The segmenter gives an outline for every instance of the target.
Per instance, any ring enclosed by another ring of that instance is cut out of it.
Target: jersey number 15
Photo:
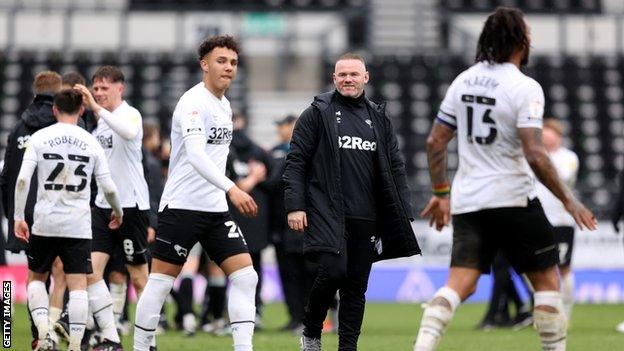
[[[61,191],[64,187],[68,191],[75,192],[79,192],[86,188],[87,182],[87,178],[88,176],[84,170],[85,166],[89,163],[89,157],[85,156],[69,154],[67,158],[71,161],[75,161],[81,163],[74,171],[74,175],[80,177],[81,181],[79,185],[75,185],[54,183],[54,182],[64,168],[65,167],[64,159],[61,155],[53,153],[44,153],[42,157],[46,160],[62,160],[57,162],[56,166],[47,178],[43,188],[47,190]]]
[[[490,116],[492,108],[487,106],[495,106],[496,100],[492,98],[464,94],[461,98],[463,102],[468,104],[467,109],[467,139],[469,143],[477,142],[477,144],[486,145],[492,144],[495,140],[497,135],[496,123]],[[474,123],[473,118],[475,108],[478,112],[484,110],[481,120],[483,124],[490,127],[489,134],[486,136],[473,136]]]

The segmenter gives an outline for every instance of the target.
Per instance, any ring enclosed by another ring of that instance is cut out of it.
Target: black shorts
[[[124,208],[123,222],[120,228],[116,230],[112,230],[108,228],[112,210],[95,207],[92,211],[92,225],[93,239],[92,250],[95,252],[103,252],[112,257],[115,250],[119,250],[125,263],[131,265],[140,265],[148,262],[147,243],[148,211],[136,208]]]
[[[211,260],[219,265],[226,259],[239,253],[248,253],[247,245],[240,229],[228,212],[217,213],[178,209],[170,209],[166,207],[158,216],[158,229],[154,248],[153,257],[172,264],[183,265],[192,247],[199,241]]]
[[[91,256],[91,239],[82,239],[58,237],[49,237],[32,234],[29,240],[29,247],[27,252],[28,266],[31,271],[38,273],[46,273],[50,271],[53,263],[58,255],[63,263],[63,269],[66,274],[88,274],[92,273]]]
[[[125,264],[123,251],[119,250],[114,250],[113,254],[109,258],[109,259],[105,268],[104,275],[106,278],[112,271],[116,272],[127,273],[127,269]]]
[[[573,251],[574,243],[574,234],[575,228],[570,226],[555,226],[554,229],[555,239],[558,244],[559,254],[559,260],[558,264],[563,267],[570,266]]]
[[[478,269],[484,273],[489,273],[492,262],[496,253],[501,250],[514,268],[519,273],[538,271],[556,265],[558,261],[558,251],[552,227],[545,215],[538,199],[529,200],[528,207],[515,207],[488,209],[453,216],[453,245],[451,259],[451,267],[464,267]]]

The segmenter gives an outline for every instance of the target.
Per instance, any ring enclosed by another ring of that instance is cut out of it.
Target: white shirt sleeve
[[[111,176],[107,160],[103,150],[99,144],[94,143],[95,153],[95,161],[94,174],[98,187],[101,188],[107,201],[110,205],[113,211],[120,217],[123,215],[123,211],[119,201],[117,189]]]
[[[32,136],[24,154],[22,164],[17,179],[14,200],[14,220],[24,220],[25,218],[24,213],[28,195],[30,188],[31,179],[37,166],[37,155],[34,144],[35,144]]]
[[[128,111],[129,115],[119,116],[115,115],[109,111],[103,108],[102,108],[97,112],[98,117],[103,119],[110,128],[116,133],[126,140],[130,140],[135,138],[140,131],[141,121],[141,116],[135,111],[129,112]]]
[[[189,109],[183,109],[179,105],[174,113],[174,123],[178,121],[184,141],[184,146],[186,150],[189,161],[194,169],[204,178],[208,181],[226,192],[234,186],[234,183],[223,174],[212,160],[204,151],[207,141],[204,124],[200,114],[197,110]]]
[[[542,128],[543,124],[543,120],[545,100],[542,88],[535,80],[529,79],[519,90],[513,102],[516,103],[517,116],[516,127],[519,128]]]
[[[456,129],[457,127],[455,103],[454,99],[455,97],[455,85],[456,87],[455,80],[449,87],[441,104],[436,117],[436,120],[452,128],[452,129]]]

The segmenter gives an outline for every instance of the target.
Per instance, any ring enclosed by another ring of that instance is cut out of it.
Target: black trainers
[[[53,327],[54,333],[55,331],[60,338],[60,339],[68,343],[69,343],[69,324],[67,319],[67,315],[66,314],[64,319],[64,317],[62,317],[54,323]]]
[[[107,339],[104,339],[104,340],[93,347],[93,351],[123,351],[123,346],[119,343],[113,342]]]
[[[516,315],[512,322],[512,326],[513,330],[519,330],[523,329],[528,326],[530,326],[533,322],[532,314],[529,312],[521,312]]]

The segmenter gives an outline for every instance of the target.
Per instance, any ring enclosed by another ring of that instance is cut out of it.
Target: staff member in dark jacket
[[[300,334],[303,325],[304,309],[306,296],[312,285],[312,280],[307,277],[315,274],[312,265],[306,265],[303,253],[303,237],[289,228],[287,224],[287,217],[284,206],[284,185],[282,179],[286,161],[286,156],[290,148],[290,143],[295,123],[297,119],[294,115],[289,115],[284,118],[275,122],[280,142],[271,150],[273,158],[273,171],[266,183],[270,189],[269,203],[270,219],[269,225],[271,236],[271,240],[274,245],[276,258],[285,301],[290,318],[287,324],[279,330],[290,331]]]
[[[390,121],[385,114],[385,106],[373,103],[364,96],[364,87],[369,78],[362,55],[348,53],[341,56],[336,63],[333,78],[337,90],[316,96],[312,105],[302,113],[296,125],[283,179],[285,183],[285,204],[289,225],[293,230],[304,232],[304,254],[320,266],[309,297],[305,311],[303,335],[301,339],[302,351],[320,350],[322,322],[326,316],[328,307],[336,291],[340,289],[339,328],[339,350],[356,350],[364,311],[365,295],[372,263],[378,260],[409,256],[419,254],[420,250],[410,223],[412,216],[404,162],[400,155],[397,140]]]
[[[34,133],[57,122],[52,111],[54,94],[61,90],[61,77],[58,73],[50,71],[42,71],[36,75],[33,85],[35,96],[33,101],[22,114],[8,138],[4,164],[0,179],[2,190],[2,203],[5,214],[8,220],[8,237],[6,249],[14,253],[27,249],[28,245],[15,238],[13,217],[14,211],[14,196],[17,177],[21,167],[22,159],[30,137]],[[33,213],[37,191],[37,177],[33,176],[25,210],[26,221],[31,227],[33,218]]]

